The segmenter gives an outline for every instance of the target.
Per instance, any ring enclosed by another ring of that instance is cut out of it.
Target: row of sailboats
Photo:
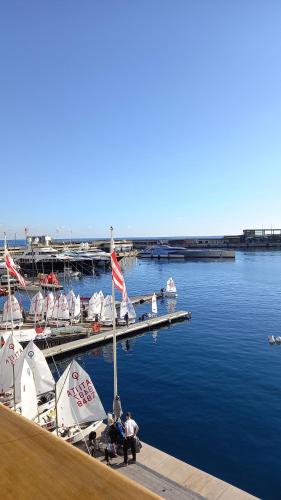
[[[107,416],[90,377],[74,359],[67,367],[56,384],[43,354],[31,340],[24,350],[14,336],[14,307],[15,303],[9,286],[9,302],[11,321],[11,334],[7,337],[4,345],[0,351],[0,388],[2,401],[11,406],[22,415],[55,432],[66,440],[73,443],[85,438],[91,431],[97,429],[101,422]],[[118,395],[117,372],[116,328],[115,286],[122,294],[122,302],[120,306],[120,319],[135,321],[135,313],[133,305],[128,296],[123,276],[114,251],[113,232],[111,227],[112,295],[103,298],[100,292],[90,299],[87,315],[90,320],[97,315],[102,322],[110,322],[113,326],[113,345],[114,389],[113,411],[116,417],[120,417],[122,413],[121,402]],[[55,298],[49,293],[45,299],[38,294],[30,308],[30,315],[36,318],[42,316],[47,320],[51,309],[51,318],[67,320],[78,311],[78,305],[75,310],[76,301],[80,304],[80,297],[75,297],[74,292],[67,297],[63,294]],[[157,299],[155,293],[152,300],[152,312],[157,313]],[[65,316],[61,317],[60,308]],[[9,282],[9,270],[7,266],[8,280]]]
[[[69,442],[74,443],[88,436],[91,431],[95,430],[106,416],[103,406],[91,379],[87,372],[74,360],[70,363],[56,383],[44,356],[38,347],[31,340],[24,350],[11,333],[0,352],[0,388],[2,402],[9,406],[26,418],[35,422],[48,430],[55,432]]]

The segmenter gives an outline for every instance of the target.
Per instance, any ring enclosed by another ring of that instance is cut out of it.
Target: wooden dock
[[[113,329],[108,330],[88,337],[59,345],[42,350],[46,358],[61,356],[71,352],[78,351],[89,348],[90,347],[100,345],[112,341],[113,337]],[[160,326],[168,325],[175,322],[185,320],[191,318],[191,313],[186,311],[179,311],[176,312],[148,319],[147,320],[138,322],[127,327],[117,327],[116,332],[116,337],[119,338],[136,334],[148,330],[152,330]]]
[[[123,456],[118,455],[116,458],[111,459],[111,465],[109,468],[120,472],[121,474],[147,488],[161,497],[168,500],[196,500],[200,499],[221,500],[253,500],[256,498],[250,494],[188,464],[143,442],[142,443],[142,449],[137,455],[137,460],[136,464],[130,463],[131,454],[128,455],[129,463],[128,467],[123,467]],[[104,461],[104,454],[98,451],[97,460]],[[98,432],[100,434],[105,427],[103,423]],[[80,444],[79,448],[85,450],[85,445]]]

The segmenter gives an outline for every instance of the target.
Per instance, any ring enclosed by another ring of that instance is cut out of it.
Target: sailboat
[[[167,282],[165,293],[165,296],[168,297],[177,297],[177,291],[175,283],[172,277],[168,279]]]
[[[22,326],[23,322],[23,318],[21,310],[20,305],[15,295],[12,295],[8,298],[7,298],[4,304],[3,311],[3,316],[2,321],[0,324],[0,328],[4,329],[11,328],[12,324],[13,321],[13,327],[18,327]]]
[[[70,311],[71,323],[77,323],[80,321],[81,315],[81,304],[80,295],[78,294],[74,301],[72,308]]]
[[[95,431],[106,417],[104,409],[90,377],[86,371],[74,360],[67,367],[58,381],[56,385],[56,412],[57,428],[55,432],[66,441],[73,444],[87,437],[93,431]]]
[[[44,298],[41,292],[39,290],[33,297],[31,301],[29,312],[29,317],[30,315],[33,319],[34,317],[34,322],[41,320],[43,315]]]
[[[50,325],[61,326],[68,325],[69,323],[70,315],[68,302],[66,297],[63,293],[54,299],[54,305],[49,319],[49,323]]]
[[[27,399],[23,399],[22,386],[24,379],[28,385],[30,392],[30,403],[32,407],[36,406],[36,412],[35,416],[30,418],[37,420],[36,421],[41,427],[49,429],[55,428],[55,414],[54,410],[55,406],[55,382],[45,357],[41,350],[35,345],[33,341],[30,341],[22,353],[15,368],[14,401],[16,404],[16,410],[23,414],[27,410],[23,409]],[[26,363],[31,371],[32,377],[28,379],[29,374],[26,369]]]
[[[21,344],[14,338],[13,334],[10,334],[7,339],[4,345],[0,351],[0,392],[3,398],[5,398],[5,393],[9,392],[12,398],[13,389],[15,381],[15,367],[19,360],[20,356],[23,351]]]
[[[87,312],[87,321],[93,321],[98,315],[98,320],[100,317],[103,303],[104,299],[102,291],[98,293],[94,293],[90,299],[89,302]]]
[[[112,297],[111,295],[107,295],[104,299],[102,306],[100,317],[100,323],[105,326],[112,326],[113,324],[113,302]],[[116,310],[115,311],[115,318],[117,317]]]
[[[123,299],[120,305],[120,318],[117,323],[121,325],[126,323],[124,317],[127,313],[128,315],[128,323],[131,324],[135,323],[136,319],[136,314],[135,309],[131,301],[127,295],[126,299]]]
[[[158,310],[157,307],[157,298],[155,292],[152,297],[152,315],[157,315]]]

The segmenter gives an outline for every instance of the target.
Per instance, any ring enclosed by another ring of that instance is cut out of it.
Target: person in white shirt
[[[126,412],[125,433],[125,438],[123,446],[124,452],[124,464],[128,466],[128,449],[131,448],[133,460],[132,462],[135,463],[136,461],[136,450],[135,437],[137,434],[139,430],[138,426],[134,420],[133,420],[130,412]]]

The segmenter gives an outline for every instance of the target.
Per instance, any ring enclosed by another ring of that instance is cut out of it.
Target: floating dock
[[[119,338],[136,334],[143,331],[152,330],[160,326],[168,325],[175,322],[191,319],[191,312],[183,311],[176,312],[152,318],[132,324],[127,327],[116,327],[116,337]],[[100,333],[92,335],[86,338],[79,339],[74,341],[51,347],[42,351],[46,358],[61,356],[71,352],[78,351],[94,346],[97,346],[112,341],[113,337],[113,328],[108,331],[104,331]]]

